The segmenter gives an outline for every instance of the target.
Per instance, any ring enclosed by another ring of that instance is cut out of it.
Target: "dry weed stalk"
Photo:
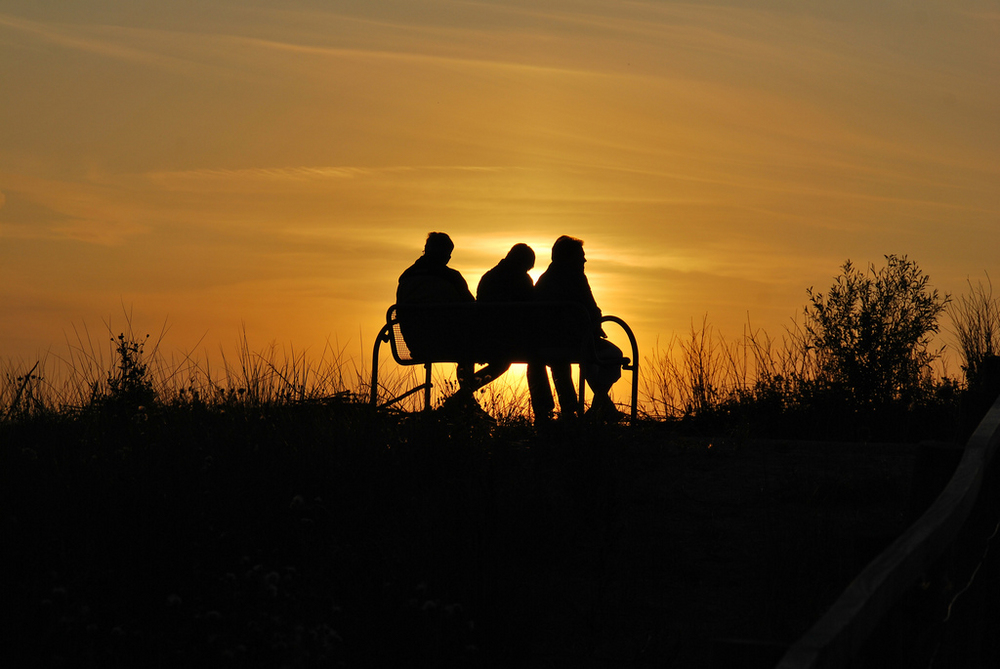
[[[967,383],[973,385],[978,382],[982,366],[986,359],[1000,354],[1000,300],[993,297],[991,281],[987,273],[985,285],[981,280],[974,285],[968,280],[969,294],[960,296],[949,305],[948,313],[952,321],[953,334],[957,342]]]

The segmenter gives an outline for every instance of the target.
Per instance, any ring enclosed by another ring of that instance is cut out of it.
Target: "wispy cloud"
[[[133,238],[149,231],[149,226],[141,222],[141,209],[121,197],[121,193],[109,192],[108,188],[90,184],[34,178],[0,173],[0,179],[7,189],[0,212],[0,238],[28,240],[71,240],[100,245],[120,245]]]
[[[148,37],[154,31],[120,28],[105,26],[86,26],[38,22],[0,13],[0,25],[64,48],[144,65],[173,70],[189,70],[195,62],[179,57],[129,45],[123,38],[127,35],[134,37],[141,33]]]
[[[237,169],[207,168],[167,172],[155,172],[147,175],[151,181],[164,183],[193,180],[228,181],[305,181],[354,178],[373,175],[422,172],[491,172],[508,171],[512,168],[497,166],[467,166],[463,165],[445,166],[400,166],[366,167],[359,166],[283,167]]]

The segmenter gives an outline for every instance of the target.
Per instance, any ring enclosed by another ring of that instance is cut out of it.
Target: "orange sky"
[[[747,319],[775,334],[802,310],[808,286],[826,289],[846,258],[863,265],[890,253],[910,255],[942,291],[961,293],[967,278],[1000,277],[1000,10],[995,3],[970,0],[886,2],[741,1],[698,3],[604,1],[580,2],[260,2],[100,0],[79,4],[0,0],[0,357],[25,361],[62,348],[75,327],[120,329],[123,304],[132,309],[135,328],[155,334],[168,322],[165,348],[186,351],[234,346],[244,322],[252,344],[272,341],[318,352],[329,338],[365,360],[403,269],[418,256],[428,230],[447,231],[457,244],[452,263],[473,285],[517,241],[529,242],[544,265],[552,240],[564,233],[585,239],[591,280],[600,306],[634,325],[643,353],[706,316],[720,333],[739,336]]]

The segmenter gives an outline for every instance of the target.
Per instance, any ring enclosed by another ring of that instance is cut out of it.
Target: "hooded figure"
[[[477,286],[477,301],[483,303],[507,303],[528,302],[533,299],[534,287],[528,271],[534,267],[535,253],[528,244],[518,243],[513,246],[505,257],[496,266],[485,273]],[[499,353],[495,359],[491,360],[486,368],[479,370],[476,374],[477,381],[484,385],[497,378],[508,370],[512,364],[508,352]],[[484,333],[484,337],[488,339],[491,335],[503,337],[511,328],[524,327],[524,323],[505,322],[493,333]],[[505,348],[502,344],[498,348]]]
[[[496,266],[485,273],[478,284],[476,299],[481,302],[523,302],[533,300],[533,282],[528,272],[535,265],[535,253],[528,244],[518,243],[513,246],[505,257]]]

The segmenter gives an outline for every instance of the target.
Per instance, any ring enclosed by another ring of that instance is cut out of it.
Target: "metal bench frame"
[[[479,346],[479,333],[471,333],[462,351],[451,351],[430,357],[419,357],[411,353],[404,340],[397,312],[397,305],[393,304],[387,311],[385,324],[377,336],[373,348],[370,402],[372,406],[389,406],[423,390],[424,394],[424,409],[429,409],[431,404],[432,370],[434,364],[463,362],[490,363],[492,357]],[[502,310],[507,314],[525,313],[542,311],[549,315],[570,314],[581,322],[589,325],[590,319],[582,305],[574,303],[477,303],[420,305],[433,309],[441,310],[453,317],[458,315],[488,318]],[[378,378],[380,349],[385,342],[389,344],[392,355],[397,364],[404,366],[424,365],[424,382],[381,404],[378,403]],[[617,316],[607,315],[600,318],[600,324],[613,323],[619,326],[629,338],[632,358],[623,357],[622,369],[631,372],[631,402],[630,419],[634,423],[637,417],[639,367],[638,363],[639,355],[637,342],[634,333],[625,321]],[[579,399],[581,408],[585,406],[585,363],[596,360],[592,336],[586,334],[578,346],[566,347],[559,351],[559,360],[579,366]],[[527,363],[529,355],[509,351],[507,358],[514,363]],[[593,328],[588,325],[584,331],[592,332]],[[411,309],[420,308],[410,304]]]

